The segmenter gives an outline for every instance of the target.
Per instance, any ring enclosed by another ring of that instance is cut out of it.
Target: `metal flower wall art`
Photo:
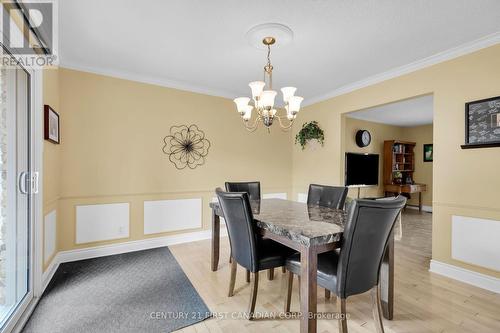
[[[162,151],[168,156],[170,161],[174,164],[177,169],[181,170],[187,167],[193,169],[204,164],[210,147],[210,141],[205,138],[205,133],[194,124],[189,126],[185,125],[173,126],[170,129],[170,135],[167,135],[163,140],[165,144]]]

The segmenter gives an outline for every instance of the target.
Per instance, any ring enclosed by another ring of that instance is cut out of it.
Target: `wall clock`
[[[371,135],[369,131],[365,130],[358,130],[355,137],[356,143],[360,148],[367,147],[371,142]]]

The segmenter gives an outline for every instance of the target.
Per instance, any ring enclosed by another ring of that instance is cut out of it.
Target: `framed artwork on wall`
[[[56,144],[60,144],[60,129],[59,114],[55,111],[48,105],[44,105],[44,139]]]
[[[465,104],[465,144],[461,146],[462,149],[473,148],[500,147],[500,96],[474,101]]]
[[[423,147],[423,161],[426,162],[433,162],[433,144],[424,144]]]

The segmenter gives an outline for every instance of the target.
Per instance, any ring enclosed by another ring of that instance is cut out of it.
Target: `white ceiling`
[[[390,0],[248,0],[150,0],[146,1],[126,0],[59,0],[60,52],[62,66],[232,98],[249,94],[248,82],[262,79],[262,68],[265,64],[265,52],[249,45],[244,35],[250,28],[261,23],[273,22],[285,24],[293,30],[294,38],[291,43],[273,51],[271,55],[274,68],[274,88],[290,85],[298,86],[297,94],[306,97],[305,104],[325,98],[349,85],[463,45],[482,45],[500,42],[500,0],[414,0],[410,1]]]
[[[433,123],[433,95],[427,95],[419,97],[371,108],[347,114],[347,117],[379,123],[404,127],[410,127],[431,124]]]

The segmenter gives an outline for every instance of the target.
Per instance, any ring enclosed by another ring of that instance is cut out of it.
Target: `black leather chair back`
[[[225,219],[230,241],[233,259],[240,265],[253,272],[257,272],[257,239],[255,229],[255,225],[253,221],[253,215],[249,200],[249,196],[247,192],[225,192],[221,189],[217,187],[216,193]]]
[[[250,201],[251,200],[260,200],[261,198],[260,182],[256,181],[254,182],[227,182],[225,183],[226,191],[229,192],[244,192],[248,193]]]
[[[379,280],[379,272],[384,252],[397,217],[406,202],[406,197],[400,196],[393,199],[378,200],[358,199],[353,201],[349,209],[347,222],[344,231],[337,272],[337,294],[342,298],[365,292],[377,285]]]
[[[343,186],[330,186],[314,184],[310,184],[308,193],[307,204],[310,205],[317,205],[337,209],[343,209],[346,197],[347,197],[348,188]]]

